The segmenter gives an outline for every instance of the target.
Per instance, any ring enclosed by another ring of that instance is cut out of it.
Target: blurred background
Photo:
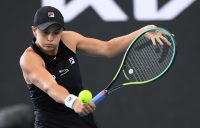
[[[32,115],[32,111],[27,88],[22,76],[21,70],[19,66],[19,59],[25,49],[30,45],[32,37],[31,27],[34,14],[36,10],[42,6],[50,5],[59,9],[65,17],[65,26],[67,30],[76,31],[86,36],[104,40],[108,40],[114,37],[127,34],[146,25],[153,24],[167,29],[175,34],[177,45],[177,56],[174,64],[167,74],[157,81],[141,87],[130,86],[114,93],[98,105],[94,113],[99,126],[103,128],[126,128],[130,127],[141,128],[195,128],[200,127],[200,120],[199,116],[200,112],[200,88],[199,84],[200,74],[200,44],[198,35],[200,27],[200,19],[199,15],[200,9],[200,3],[196,0],[92,0],[35,0],[29,1],[25,0],[15,1],[1,0],[1,18],[0,22],[1,34],[0,53],[1,57],[0,62],[0,128],[7,128],[8,125],[21,128],[25,127],[28,128],[33,119]],[[108,84],[115,74],[120,64],[122,55],[109,59],[99,57],[97,58],[78,53],[84,88],[91,90],[94,95],[100,91]],[[26,126],[20,125],[20,122],[27,122]]]

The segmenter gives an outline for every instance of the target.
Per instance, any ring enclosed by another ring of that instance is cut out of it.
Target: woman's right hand
[[[73,110],[77,113],[81,115],[87,115],[91,113],[95,110],[96,106],[92,101],[88,103],[82,103],[78,98],[73,104]]]

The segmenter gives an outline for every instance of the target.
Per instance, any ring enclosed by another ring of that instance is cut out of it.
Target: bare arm
[[[112,39],[108,41],[104,41],[97,39],[85,37],[77,33],[73,32],[63,32],[63,38],[64,42],[71,42],[70,45],[74,51],[79,50],[88,53],[92,55],[96,55],[100,56],[111,57],[115,56],[126,49],[128,46],[140,33],[149,28],[153,28],[157,26],[153,25],[149,25],[144,27],[143,27],[129,34],[117,37]],[[155,45],[155,38],[157,41],[157,37],[159,39],[157,34],[154,35],[154,34],[149,33],[149,39],[150,37]],[[161,44],[162,44],[162,42],[158,42]],[[153,35],[155,36],[152,36]]]
[[[64,104],[64,101],[67,96],[69,93],[65,88],[57,84],[57,83],[52,75],[45,69],[43,60],[36,54],[30,51],[26,51],[22,56],[20,60],[20,65],[24,74],[25,74],[28,80],[39,88],[46,93],[57,102],[60,103]]]
[[[44,65],[45,65],[42,59],[36,54],[31,50],[29,49],[28,51],[27,49],[20,59],[20,65],[24,75],[25,79],[39,88],[46,93],[53,99],[57,102],[60,103],[64,104],[69,107],[66,102],[70,97],[68,96],[74,96],[70,94],[67,89],[66,89],[57,83],[53,76],[46,70]],[[77,99],[76,100],[76,96],[75,99],[70,106],[72,106],[70,108],[74,109],[74,111],[78,113],[82,113],[86,115],[94,111],[95,107],[96,107],[94,103],[91,102],[87,104],[84,104]]]
[[[125,50],[134,38],[136,38],[138,34],[143,30],[140,29],[138,30],[133,32],[127,35],[122,36],[114,38],[108,41],[102,41],[97,39],[89,38],[81,38],[77,46],[77,49],[88,52],[88,50],[90,54],[93,54],[102,56],[111,57],[115,56]]]

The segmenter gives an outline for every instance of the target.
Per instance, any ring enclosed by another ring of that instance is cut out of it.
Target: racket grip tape
[[[106,95],[107,95],[105,90],[104,90],[100,92],[91,100],[93,101],[95,105],[97,104],[104,99],[105,99]]]

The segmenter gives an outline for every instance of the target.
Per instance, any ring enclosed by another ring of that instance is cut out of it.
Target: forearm
[[[125,50],[129,45],[132,41],[132,40],[136,38],[142,30],[140,29],[138,30],[137,30],[129,34],[122,36],[114,38],[108,41],[108,51],[110,52],[108,57],[112,57],[117,55]]]
[[[143,27],[129,34],[115,38],[112,39],[108,41],[108,48],[110,52],[108,57],[112,57],[124,51],[129,45],[138,35],[144,31],[149,28],[156,27],[153,25],[149,25],[144,27]]]
[[[57,102],[60,103],[64,104],[65,102],[66,97],[70,94],[67,89],[66,89],[63,87],[59,85],[53,85],[44,91],[53,99]]]

